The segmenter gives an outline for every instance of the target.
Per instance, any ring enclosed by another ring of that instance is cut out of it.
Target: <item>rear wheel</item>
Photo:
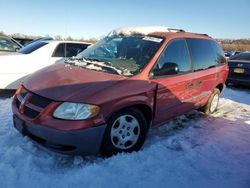
[[[127,152],[138,151],[142,146],[145,140],[147,132],[147,123],[143,114],[138,110],[134,108],[128,108],[117,113],[111,117],[108,121],[102,145],[102,154],[107,155],[105,156],[110,156],[119,152]]]
[[[215,112],[217,109],[219,102],[220,94],[220,90],[217,88],[215,88],[209,99],[207,103],[204,107],[201,108],[201,112],[202,111],[206,114],[210,114]]]

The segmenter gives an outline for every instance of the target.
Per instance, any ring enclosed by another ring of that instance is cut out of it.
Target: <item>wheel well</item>
[[[147,122],[148,127],[146,128],[149,128],[151,124],[152,118],[152,111],[150,107],[146,105],[142,104],[137,104],[139,105],[134,105],[130,107],[135,108],[142,112]]]
[[[223,90],[224,86],[222,83],[219,84],[215,87],[218,88],[220,90],[220,94]]]

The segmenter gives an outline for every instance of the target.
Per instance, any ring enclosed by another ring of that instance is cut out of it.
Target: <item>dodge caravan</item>
[[[163,124],[170,119],[196,109],[200,109],[206,114],[215,112],[218,105],[219,98],[228,75],[228,67],[222,50],[215,40],[208,35],[191,33],[180,30],[161,27],[137,27],[133,28],[122,28],[113,31],[100,41],[85,50],[75,57],[68,59],[64,62],[44,68],[36,72],[26,79],[16,92],[12,104],[14,126],[18,131],[40,145],[55,151],[67,154],[77,154],[86,155],[100,153],[108,156],[120,152],[127,152],[138,151],[142,146],[146,138],[149,128]]]

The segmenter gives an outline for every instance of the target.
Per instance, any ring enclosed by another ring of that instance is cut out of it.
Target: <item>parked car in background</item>
[[[17,52],[9,54],[0,54],[0,67],[1,65],[0,74],[0,89],[16,89],[24,79],[26,77],[30,74],[44,67],[52,64],[60,60],[70,57],[75,56],[86,48],[91,44],[83,42],[61,41],[55,41],[51,40],[49,41],[37,41],[30,44],[24,47]]]
[[[143,145],[150,127],[161,125],[169,119],[183,114],[195,109],[200,109],[206,113],[214,113],[218,105],[220,94],[223,90],[228,73],[228,68],[224,54],[217,42],[207,35],[190,33],[179,30],[162,27],[139,27],[137,28],[124,28],[112,31],[109,35],[79,54],[74,58],[67,59],[64,63],[55,64],[45,68],[29,76],[18,89],[13,99],[12,108],[14,116],[14,125],[16,129],[39,144],[55,151],[70,154],[79,154],[83,155],[101,153],[108,156],[120,152],[127,152],[138,151]]]
[[[225,53],[225,57],[228,59],[233,56],[238,54],[242,52],[238,51],[226,51]]]
[[[28,42],[25,46],[35,42],[42,41],[48,41],[55,40],[51,37],[41,37],[36,39],[35,39]]]
[[[20,43],[22,46],[26,46],[27,45],[34,40],[30,38],[13,37],[13,39]]]
[[[250,52],[243,52],[239,54],[231,57],[228,61],[229,71],[229,75],[227,81],[227,83],[229,83],[243,85],[250,86]]]
[[[12,38],[7,36],[1,35],[0,36],[0,53],[6,53],[15,52],[19,50],[23,47],[22,45]]]
[[[21,44],[23,45],[21,46],[26,46],[30,44],[31,43],[39,41],[42,41],[55,40],[51,37],[42,37],[34,39],[28,38],[17,37],[14,37],[12,38]]]
[[[231,57],[232,56],[232,52],[230,51],[226,51],[224,54],[227,59]]]

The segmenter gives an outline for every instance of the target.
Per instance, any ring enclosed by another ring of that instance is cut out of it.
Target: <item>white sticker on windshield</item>
[[[142,39],[144,40],[151,41],[159,43],[164,39],[154,37],[146,36]]]

